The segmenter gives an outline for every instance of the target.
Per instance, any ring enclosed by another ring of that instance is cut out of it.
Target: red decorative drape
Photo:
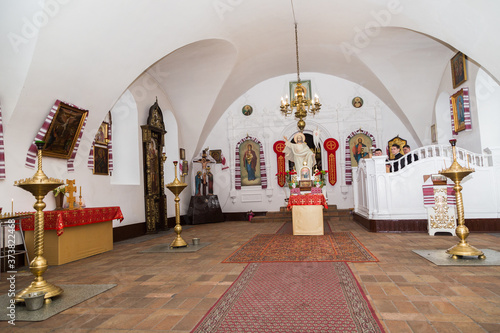
[[[48,211],[44,212],[44,230],[57,230],[57,235],[59,236],[63,234],[65,227],[69,227],[114,220],[116,219],[123,221],[124,218],[122,213],[120,207],[100,207],[96,208],[90,208],[69,210],[57,211]],[[34,214],[33,217],[22,220],[22,224],[23,230],[34,230]]]
[[[277,177],[278,185],[282,188],[285,184],[285,155],[283,151],[285,147],[285,142],[283,141],[276,141],[273,146],[273,150],[277,155],[277,172],[278,170]]]
[[[322,195],[324,194],[305,194],[303,195],[296,195],[290,196],[288,203],[287,209],[290,210],[295,205],[322,205],[325,209],[329,209],[326,202],[326,198]]]
[[[336,157],[335,153],[336,151],[339,147],[339,145],[338,141],[332,138],[330,138],[324,141],[324,147],[327,152],[328,170],[328,179],[331,186],[335,185],[337,181],[336,162]]]

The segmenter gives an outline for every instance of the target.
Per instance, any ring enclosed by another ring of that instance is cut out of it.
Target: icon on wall
[[[363,106],[363,99],[361,97],[357,96],[358,97],[354,97],[352,101],[352,105],[356,108],[359,108]]]
[[[249,105],[245,105],[244,107],[243,105],[242,111],[243,115],[248,116],[252,114],[253,110],[253,108]]]

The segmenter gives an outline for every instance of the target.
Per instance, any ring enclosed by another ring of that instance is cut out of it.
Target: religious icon
[[[243,115],[248,116],[252,114],[253,110],[252,106],[248,105],[244,105],[246,106],[243,106],[242,111]]]
[[[247,140],[241,144],[239,148],[240,152],[241,178],[242,186],[246,186],[261,185],[260,164],[260,145],[251,140]]]
[[[210,150],[209,153],[211,157],[215,160],[217,164],[221,164],[222,162],[222,154],[220,149],[218,150]]]
[[[109,174],[108,165],[108,148],[98,147],[100,146],[94,146],[94,165],[93,172],[94,174],[103,175],[107,175]]]
[[[304,96],[305,98],[310,100],[311,98],[311,80],[304,80],[306,81],[301,81],[301,86],[304,93]],[[292,100],[295,99],[295,90],[298,82],[296,81],[290,81],[289,84],[290,95]]]
[[[159,194],[159,167],[158,169],[159,164],[158,151],[156,147],[156,142],[154,138],[151,138],[148,144],[147,156],[150,163],[150,167],[149,174],[151,181],[151,194]]]
[[[364,103],[362,98],[360,97],[354,97],[352,101],[352,105],[356,108],[359,108],[363,106],[363,102]]]
[[[44,138],[45,144],[42,153],[45,156],[55,157],[69,159],[71,156],[78,137],[79,137],[83,124],[88,113],[88,111],[82,110],[59,101],[55,102],[59,102],[58,108],[53,118],[49,128]]]
[[[202,178],[202,173],[201,171],[197,171],[197,173],[195,177],[195,196],[201,196],[201,192]]]
[[[349,144],[351,156],[351,163],[352,167],[358,166],[359,162],[362,158],[369,158],[369,150],[372,145],[372,140],[366,134],[359,133],[351,138],[349,141]]]
[[[310,169],[307,167],[302,167],[301,170],[301,180],[309,180],[310,178]]]
[[[453,112],[454,124],[454,129],[457,133],[466,129],[465,121],[465,111],[466,113],[465,106],[464,93],[464,89],[458,90],[458,92],[451,96],[451,100]]]
[[[100,126],[97,133],[95,137],[95,141],[97,144],[106,145],[107,145],[108,133],[108,124],[104,122],[100,125]]]
[[[210,170],[210,166],[207,166],[207,172],[206,172],[208,187],[208,195],[213,195],[214,193],[213,175]]]
[[[467,75],[466,58],[464,54],[460,52],[458,52],[451,60],[451,64],[452,78],[453,88],[457,88],[459,86],[467,80]]]

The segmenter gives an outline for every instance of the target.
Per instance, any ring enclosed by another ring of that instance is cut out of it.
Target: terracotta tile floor
[[[189,332],[238,276],[246,264],[224,264],[220,262],[257,233],[275,233],[283,223],[226,222],[192,226],[181,233],[188,242],[195,236],[211,244],[196,253],[138,253],[157,244],[169,243],[174,239],[172,234],[148,240],[138,244],[116,243],[113,251],[75,262],[59,266],[51,266],[44,277],[53,284],[95,284],[116,283],[116,287],[42,322],[16,322],[15,328],[4,322],[0,322],[0,332]],[[388,332],[500,332],[500,266],[484,267],[455,267],[437,266],[413,253],[413,249],[446,249],[457,243],[458,238],[450,236],[430,236],[426,234],[371,234],[350,219],[330,222],[333,231],[350,231],[381,261],[377,263],[349,263],[351,268],[375,309],[377,315]],[[489,234],[471,234],[468,240],[473,246],[500,251],[500,237]],[[27,286],[33,279],[28,276],[19,276],[16,282],[19,287]],[[8,290],[5,281],[0,281],[0,290]]]

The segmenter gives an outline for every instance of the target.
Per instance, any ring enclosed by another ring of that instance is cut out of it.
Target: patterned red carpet
[[[192,332],[218,332],[286,333],[327,332],[383,332],[380,322],[376,318],[374,312],[346,263],[342,262],[303,262],[301,263],[253,263],[248,265],[235,282],[207,314]]]
[[[366,262],[376,262],[379,260],[371,254],[350,232],[333,232],[333,233],[317,236],[295,236],[288,234],[261,234],[257,235],[226,259],[222,262],[229,263],[272,262],[293,262],[314,261],[312,262],[331,261]]]

